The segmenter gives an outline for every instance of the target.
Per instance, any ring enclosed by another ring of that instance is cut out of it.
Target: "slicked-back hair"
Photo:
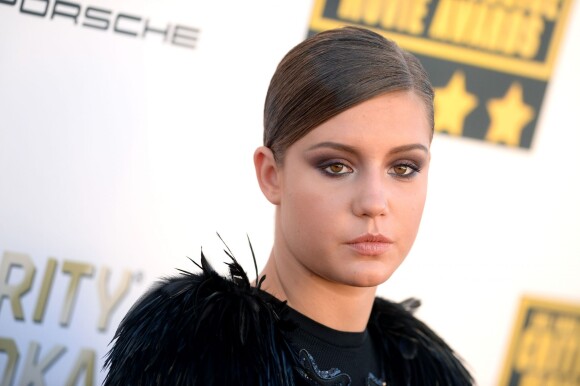
[[[313,129],[338,114],[360,103],[379,95],[394,91],[407,90],[415,92],[425,104],[426,117],[433,133],[434,121],[433,104],[434,92],[426,71],[415,56],[399,47],[395,42],[367,29],[356,27],[343,27],[321,32],[301,42],[287,53],[279,64],[271,80],[266,97],[264,111],[264,145],[271,149],[277,161],[282,162],[286,149]]]

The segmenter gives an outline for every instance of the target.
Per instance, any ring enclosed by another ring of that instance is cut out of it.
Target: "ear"
[[[267,199],[274,205],[279,205],[280,201],[280,180],[279,167],[271,150],[268,147],[262,146],[257,148],[254,154],[254,162],[256,175],[260,188]]]

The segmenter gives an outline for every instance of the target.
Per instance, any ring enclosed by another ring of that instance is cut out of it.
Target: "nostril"
[[[353,212],[358,216],[373,217],[382,216],[386,215],[388,206],[385,197],[381,195],[367,195],[356,200],[353,205]]]

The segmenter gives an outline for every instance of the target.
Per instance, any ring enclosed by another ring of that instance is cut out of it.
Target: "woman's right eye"
[[[342,163],[336,162],[334,163],[328,164],[321,166],[321,169],[327,174],[328,174],[332,176],[341,176],[353,172],[352,168],[349,167]]]

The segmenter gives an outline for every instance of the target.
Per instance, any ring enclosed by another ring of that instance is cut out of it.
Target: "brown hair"
[[[271,80],[265,101],[264,116],[264,145],[271,149],[277,161],[281,162],[287,148],[317,126],[341,112],[375,96],[389,92],[401,90],[414,90],[425,103],[428,121],[432,130],[434,125],[433,106],[433,90],[426,71],[415,56],[401,49],[395,42],[369,30],[357,27],[343,27],[319,33],[305,40],[289,51],[279,64]]]

